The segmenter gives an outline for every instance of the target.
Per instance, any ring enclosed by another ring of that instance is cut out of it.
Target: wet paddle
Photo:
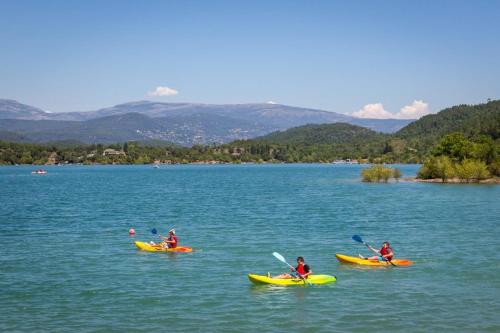
[[[361,243],[366,246],[368,247],[366,248],[372,249],[372,247],[370,245],[363,241],[363,239],[358,235],[353,235],[352,238],[355,241],[359,243]],[[385,257],[384,260],[388,262],[393,266],[397,267],[397,265],[393,263],[391,262],[393,261],[387,260]]]
[[[162,236],[160,234],[159,236],[156,228],[153,228],[151,231],[152,234],[159,237],[161,240]],[[161,246],[161,243],[160,244]]]
[[[288,266],[294,271],[295,271],[300,278],[309,284],[311,284],[306,278],[296,271],[294,267],[290,265],[282,255],[276,252],[273,252],[273,256],[277,258],[279,260],[284,263]]]

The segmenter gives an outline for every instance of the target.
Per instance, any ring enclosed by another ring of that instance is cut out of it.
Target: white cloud
[[[267,104],[278,104],[276,102],[272,101],[268,101]]]
[[[352,113],[353,116],[361,118],[369,118],[384,119],[393,118],[394,116],[393,114],[385,110],[384,109],[383,105],[380,103],[376,103],[372,104],[368,104],[364,106],[361,110]]]
[[[396,114],[398,119],[418,119],[425,115],[429,114],[428,103],[423,102],[423,100],[414,100],[412,104],[411,105],[407,105],[402,108],[401,108],[400,112]]]
[[[400,109],[400,111],[396,113],[392,113],[384,109],[383,104],[379,103],[365,105],[361,110],[352,113],[351,115],[355,117],[363,118],[384,119],[418,119],[425,115],[429,114],[430,112],[428,107],[428,103],[426,103],[422,100],[414,100],[411,105],[407,105]]]
[[[148,95],[151,96],[161,97],[166,96],[174,96],[178,94],[178,91],[174,89],[164,86],[158,86],[154,91],[148,92]]]

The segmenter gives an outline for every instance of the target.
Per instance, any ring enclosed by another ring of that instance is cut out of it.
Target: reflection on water
[[[339,263],[338,268],[338,270],[352,270],[356,271],[377,270],[398,269],[398,268],[390,266],[366,266],[354,264],[343,263]],[[402,268],[408,268],[406,267],[399,267]]]
[[[254,284],[252,283],[249,288],[253,296],[263,298],[272,297],[278,295],[292,295],[298,300],[303,300],[307,291],[305,288],[313,288],[316,286],[295,285],[297,286],[282,286],[266,284]]]

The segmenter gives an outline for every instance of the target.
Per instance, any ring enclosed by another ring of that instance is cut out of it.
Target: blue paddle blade
[[[155,228],[154,227],[151,231],[152,234],[156,235],[157,233],[157,229]]]
[[[354,241],[361,243],[363,243],[363,242],[362,238],[358,235],[353,235],[352,238]]]

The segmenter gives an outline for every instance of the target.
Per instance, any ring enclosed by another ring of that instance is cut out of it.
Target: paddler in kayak
[[[170,231],[169,229],[169,235],[170,236],[166,237],[161,236],[163,240],[163,246],[166,248],[175,248],[177,247],[178,239],[175,233],[175,229],[171,229]]]
[[[389,242],[385,241],[386,242],[383,242],[382,248],[379,250],[377,250],[371,246],[367,244],[367,247],[374,252],[377,253],[377,256],[367,257],[363,257],[363,256],[359,254],[359,257],[363,259],[370,260],[374,260],[391,262],[394,256],[394,252],[390,246]]]
[[[281,279],[302,278],[308,278],[309,275],[312,274],[312,270],[311,270],[309,265],[305,264],[304,259],[304,258],[299,256],[297,259],[297,264],[298,264],[295,268],[291,268],[292,274],[284,273],[274,277],[272,278]],[[268,277],[271,277],[269,273],[268,272]]]

